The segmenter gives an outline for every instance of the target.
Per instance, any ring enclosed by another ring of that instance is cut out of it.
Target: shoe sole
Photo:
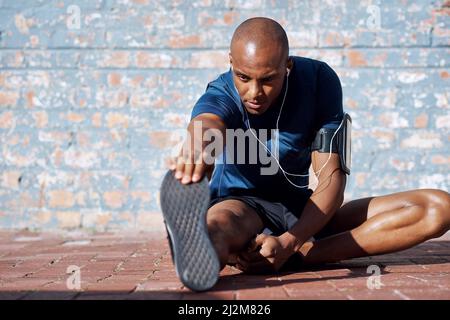
[[[213,287],[219,278],[220,265],[217,254],[209,237],[206,220],[206,215],[210,199],[208,180],[205,176],[200,182],[184,185],[174,177],[174,172],[168,171],[163,180],[160,192],[160,201],[166,228],[168,235],[171,248],[172,259],[175,265],[176,271],[178,276],[184,285],[194,291],[204,291]]]

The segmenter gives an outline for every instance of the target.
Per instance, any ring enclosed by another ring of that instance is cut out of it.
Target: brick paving
[[[450,232],[438,239],[427,242],[406,251],[373,257],[355,259],[296,272],[287,272],[274,275],[245,275],[231,267],[225,268],[217,285],[209,292],[195,293],[182,286],[177,277],[171,260],[169,247],[164,235],[151,233],[120,234],[110,233],[68,233],[64,234],[36,233],[25,231],[0,231],[0,299],[144,299],[331,299],[450,299]],[[368,284],[376,285],[366,267],[371,265],[379,265],[381,272],[379,289],[369,289]],[[68,272],[69,265],[78,267],[80,276],[79,289],[74,281],[69,289],[66,279],[75,277]]]

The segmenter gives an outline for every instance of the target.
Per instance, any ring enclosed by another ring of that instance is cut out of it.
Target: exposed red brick
[[[223,19],[225,24],[227,25],[231,25],[235,23],[235,22],[239,17],[239,13],[234,11],[230,11],[232,12],[226,12],[224,15]]]
[[[20,184],[19,179],[22,174],[20,171],[4,171],[2,174],[0,181],[1,181],[1,186],[5,188],[14,189],[18,189]]]
[[[418,128],[426,128],[428,124],[428,114],[424,113],[421,114],[415,118],[415,127]]]
[[[367,66],[367,62],[362,52],[352,50],[347,53],[347,57],[349,60],[349,65],[352,67],[356,67]]]
[[[223,68],[227,66],[229,62],[228,53],[224,51],[223,52],[211,51],[201,51],[199,52],[193,52],[191,55],[191,59],[189,65],[193,68]]]
[[[446,156],[448,157],[441,155],[436,155],[432,157],[431,161],[433,164],[442,165],[450,164],[450,156]]]
[[[53,190],[48,192],[49,201],[48,205],[53,208],[69,208],[73,206],[75,202],[73,193],[69,191],[65,190]]]
[[[27,107],[29,107],[30,108],[34,106],[34,93],[33,91],[29,91],[26,93],[26,97]]]
[[[113,67],[124,68],[128,67],[129,63],[129,57],[130,53],[125,51],[115,51],[107,55],[105,60],[100,64],[104,67]]]
[[[18,98],[19,100],[19,95],[17,92],[9,91],[0,91],[0,105],[7,106],[16,106],[17,102]]]
[[[108,74],[108,78],[107,80],[109,85],[113,87],[118,86],[121,84],[121,80],[122,78],[120,74],[116,73],[110,73]]]
[[[122,191],[108,191],[103,194],[103,198],[105,202],[105,205],[112,208],[119,208],[123,206],[127,199],[127,193]]]
[[[65,117],[69,122],[79,123],[85,120],[85,116],[83,114],[72,112],[68,113]]]
[[[7,112],[0,113],[0,128],[7,129],[5,128],[10,128],[13,126],[14,122],[14,116],[12,112],[10,111],[5,111]]]
[[[150,145],[160,148],[166,148],[174,145],[174,142],[171,140],[172,136],[172,132],[168,131],[154,131],[150,133],[149,132],[150,141]]]
[[[440,77],[443,79],[448,79],[450,76],[449,72],[445,71],[441,71],[443,72],[440,72]]]
[[[171,36],[169,40],[169,46],[173,48],[181,48],[196,47],[202,44],[201,39],[199,35],[177,35],[175,36]]]
[[[111,112],[113,113],[107,113],[106,118],[107,126],[110,128],[117,127],[121,127],[128,128],[129,123],[128,116],[125,114]]]
[[[97,128],[102,126],[102,114],[99,112],[97,112],[93,114],[91,118],[92,125]]]
[[[140,5],[147,5],[149,2],[149,0],[132,0],[132,2]]]

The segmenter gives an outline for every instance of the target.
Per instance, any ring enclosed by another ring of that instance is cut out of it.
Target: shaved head
[[[262,17],[256,17],[247,20],[240,24],[235,31],[232,38],[230,47],[231,55],[239,46],[245,46],[248,55],[255,55],[260,50],[268,48],[276,51],[280,55],[280,59],[287,59],[289,54],[289,48],[288,39],[285,31],[279,23],[271,19]]]
[[[233,72],[233,77],[234,83],[244,105],[249,113],[256,115],[262,114],[269,109],[272,105],[276,104],[288,72],[293,66],[293,62],[289,58],[289,47],[287,35],[282,26],[277,22],[271,19],[262,17],[255,17],[247,20],[240,24],[235,31],[231,41],[229,57]]]

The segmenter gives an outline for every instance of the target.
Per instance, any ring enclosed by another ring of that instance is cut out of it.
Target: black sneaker
[[[219,278],[220,266],[219,259],[212,243],[209,237],[206,220],[206,215],[210,199],[208,180],[205,176],[200,182],[184,185],[174,177],[175,171],[168,171],[163,180],[160,192],[160,201],[171,250],[172,259],[175,265],[176,271],[178,276],[184,285],[194,291],[202,291],[207,290],[213,287]]]

